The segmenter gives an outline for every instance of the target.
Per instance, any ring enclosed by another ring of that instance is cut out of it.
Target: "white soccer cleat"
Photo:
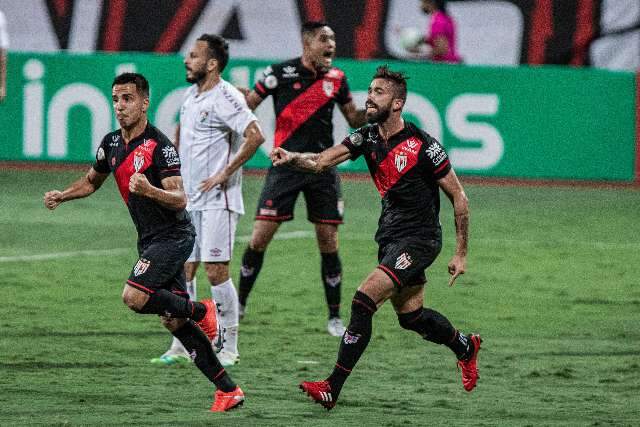
[[[223,350],[218,353],[217,357],[220,363],[223,367],[229,367],[234,365],[238,363],[239,361],[239,354],[230,352],[223,349]]]
[[[330,335],[336,337],[342,337],[344,334],[346,329],[340,317],[334,317],[329,319],[327,326],[327,330]]]

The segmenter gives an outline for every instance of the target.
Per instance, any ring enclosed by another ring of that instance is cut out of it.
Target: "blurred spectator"
[[[463,61],[457,52],[456,45],[456,28],[454,20],[446,11],[446,0],[421,0],[421,8],[423,12],[431,16],[428,30],[426,36],[422,39],[414,46],[408,49],[411,52],[435,62],[459,63]]]
[[[7,53],[9,46],[9,41],[7,29],[6,25],[6,21],[4,13],[0,9],[0,102],[2,102],[6,96],[6,87],[7,65]]]

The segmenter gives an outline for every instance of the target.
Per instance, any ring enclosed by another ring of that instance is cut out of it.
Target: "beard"
[[[187,82],[192,84],[198,82],[202,80],[206,77],[206,72],[203,70],[191,70],[191,78],[187,73],[186,80]]]
[[[391,112],[390,108],[382,108],[376,105],[376,111],[372,113],[366,112],[365,115],[366,120],[369,124],[380,123],[386,121],[389,117]]]

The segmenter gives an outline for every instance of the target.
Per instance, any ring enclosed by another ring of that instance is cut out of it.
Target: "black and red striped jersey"
[[[372,178],[382,198],[382,209],[375,240],[381,245],[402,237],[416,236],[427,239],[441,240],[441,228],[439,220],[440,201],[437,180],[443,177],[450,171],[451,167],[447,154],[441,144],[435,139],[409,122],[405,122],[405,128],[386,141],[380,136],[377,125],[367,125],[357,130],[341,142],[351,151],[351,159],[364,156]]]
[[[276,118],[276,127],[273,146],[281,146],[289,151],[300,152],[320,152],[333,145],[333,126],[332,119],[335,102],[341,105],[347,104],[352,98],[345,73],[335,66],[324,72],[311,70],[303,66],[301,58],[297,58],[282,63],[270,65],[265,71],[264,76],[255,84],[254,91],[263,98],[272,96]]]
[[[129,193],[129,178],[136,172],[143,173],[151,184],[156,187],[162,188],[161,180],[165,178],[180,175],[180,159],[174,146],[168,138],[151,124],[147,124],[143,133],[126,144],[123,139],[120,130],[108,134],[103,138],[96,154],[96,160],[93,167],[99,173],[113,173],[117,186],[122,197],[127,206],[138,233],[138,241],[143,242],[160,234],[167,232],[183,231],[192,232],[192,226],[186,210],[178,211],[169,209],[149,198]]]

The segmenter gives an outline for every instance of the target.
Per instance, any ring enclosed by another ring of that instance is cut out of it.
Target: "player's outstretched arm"
[[[319,153],[304,153],[290,152],[280,147],[274,148],[271,153],[270,157],[274,166],[289,164],[299,169],[316,173],[321,173],[351,158],[351,154],[348,148],[342,144],[338,144]]]
[[[253,121],[246,127],[244,134],[244,140],[235,156],[221,172],[204,180],[199,187],[200,190],[206,192],[219,185],[226,183],[231,176],[244,164],[253,156],[259,147],[265,140],[264,135],[257,121]]]
[[[466,259],[468,244],[469,215],[468,200],[463,188],[452,168],[444,177],[438,180],[439,185],[450,200],[453,206],[454,211],[456,234],[456,246],[455,253],[448,265],[448,269],[451,276],[448,286],[452,286],[458,276],[465,273],[466,265]]]
[[[186,208],[187,203],[187,199],[184,191],[182,177],[180,176],[173,176],[167,177],[161,180],[161,184],[163,188],[159,188],[152,185],[144,174],[139,173],[135,173],[130,177],[129,187],[129,191],[134,194],[146,197],[154,200],[169,209],[178,211]]]
[[[45,193],[44,198],[44,204],[48,209],[53,210],[57,208],[61,203],[72,200],[89,196],[99,189],[107,178],[108,174],[98,172],[91,167],[86,175],[71,184],[65,191],[53,190]]]
[[[358,110],[354,102],[352,100],[346,104],[340,106],[340,110],[351,128],[359,128],[365,125],[366,123],[365,109]]]
[[[236,87],[244,96],[248,106],[251,110],[255,110],[262,102],[264,100],[255,90],[251,90],[245,87]]]

